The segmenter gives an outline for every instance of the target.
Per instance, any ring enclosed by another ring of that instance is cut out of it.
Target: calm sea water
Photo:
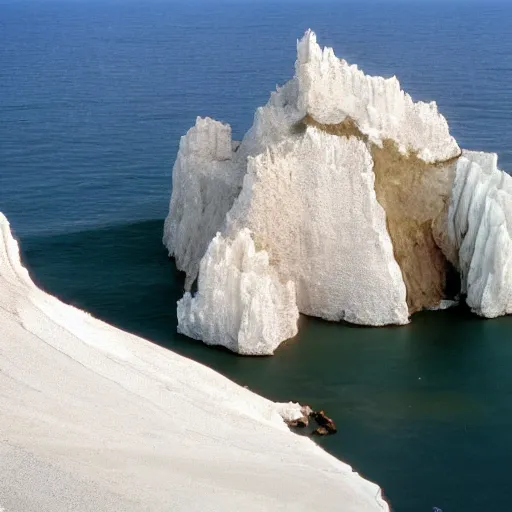
[[[195,115],[209,115],[231,123],[237,138],[250,126],[254,109],[267,101],[269,91],[292,75],[296,40],[309,26],[318,32],[320,43],[334,46],[338,54],[373,74],[396,75],[415,99],[436,100],[463,147],[499,152],[502,168],[512,171],[512,5],[505,3],[442,2],[360,3],[282,1],[181,3],[137,0],[0,2],[0,208],[10,219],[23,246],[25,258],[39,284],[70,303],[89,310],[97,316],[204,363],[260,393],[277,400],[298,400],[326,410],[339,424],[339,434],[319,441],[324,447],[382,486],[395,511],[431,511],[435,505],[445,512],[512,511],[509,474],[512,457],[512,318],[482,321],[462,311],[417,314],[412,324],[403,328],[366,329],[303,318],[300,336],[281,347],[273,358],[241,358],[176,335],[175,301],[181,296],[182,281],[161,245],[162,223],[169,201],[171,168],[180,136],[194,123]]]

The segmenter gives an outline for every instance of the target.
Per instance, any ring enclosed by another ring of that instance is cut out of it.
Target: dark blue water
[[[237,357],[176,335],[175,301],[181,296],[182,281],[159,242],[169,199],[171,169],[180,136],[194,123],[195,115],[208,115],[232,123],[235,137],[241,137],[252,121],[253,109],[267,101],[269,91],[292,75],[296,40],[309,26],[318,32],[320,43],[334,46],[338,54],[373,74],[398,77],[415,99],[436,100],[462,147],[498,152],[502,168],[512,170],[512,4],[480,2],[373,2],[359,3],[282,1],[177,3],[160,1],[0,1],[0,208],[9,218],[23,244],[26,261],[44,288],[108,321],[196,359],[267,396],[281,400],[297,399],[325,409],[339,422],[340,434],[320,441],[330,452],[354,465],[359,472],[381,484],[395,511],[429,511],[436,505],[446,512],[511,511],[509,465],[512,460],[512,319],[482,321],[463,311],[418,314],[411,325],[403,328],[363,329],[303,318],[300,336],[284,345],[273,358],[253,359]]]

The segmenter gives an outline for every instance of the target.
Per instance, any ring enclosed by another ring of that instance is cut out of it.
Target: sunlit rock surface
[[[271,355],[280,343],[296,334],[299,314],[296,304],[295,287],[292,281],[281,283],[275,268],[269,265],[268,253],[263,250],[256,250],[249,229],[245,228],[236,234],[233,240],[223,238],[219,233],[211,242],[206,253],[201,262],[197,293],[193,298],[189,292],[178,302],[178,331],[191,337],[213,345],[222,345],[233,351],[246,355]]]
[[[299,310],[303,313],[331,320],[345,320],[353,323],[367,325],[403,324],[408,322],[408,312],[405,299],[406,291],[400,270],[394,258],[392,244],[386,228],[385,213],[375,196],[372,158],[364,142],[354,137],[338,137],[308,126],[304,133],[270,148],[256,157],[248,157],[248,168],[241,193],[227,217],[227,233],[232,236],[245,226],[251,228],[257,245],[265,248],[271,256],[271,263],[282,277],[295,283]]]
[[[435,103],[414,102],[411,97],[402,90],[396,77],[387,79],[365,75],[356,65],[350,65],[344,60],[336,57],[332,48],[321,49],[313,32],[308,31],[298,45],[296,73],[299,83],[299,95],[298,104],[299,110],[310,115],[318,122],[324,124],[338,124],[348,117],[354,120],[361,132],[368,136],[370,141],[380,146],[384,140],[394,140],[402,153],[417,153],[419,158],[430,163],[448,160],[459,155],[460,150],[454,138],[450,135],[448,125],[445,118],[439,114]]]
[[[495,317],[512,313],[512,178],[497,168],[497,155],[478,152],[464,152],[458,163],[448,217],[448,236],[458,256],[458,266],[461,276],[462,292],[467,294],[467,303],[475,313],[487,317]]]
[[[239,192],[244,173],[240,171],[233,159],[234,154],[230,127],[226,125],[208,118],[197,118],[196,125],[181,138],[179,149],[172,176],[172,192],[168,216],[165,223],[164,236],[164,243],[170,255],[175,257],[177,267],[186,273],[186,289],[190,289],[191,284],[196,279],[200,261],[214,235],[221,227],[226,214]]]
[[[280,283],[293,283],[298,310],[304,314],[365,325],[406,324],[411,314],[424,309],[437,309],[458,300],[461,287],[458,272],[462,274],[462,293],[467,292],[469,305],[478,313],[489,317],[509,312],[508,283],[508,226],[508,182],[485,156],[461,156],[461,151],[435,103],[414,102],[401,88],[397,78],[370,77],[317,44],[315,34],[309,30],[298,44],[294,78],[272,93],[268,103],[255,112],[253,124],[234,153],[228,126],[199,118],[195,127],[212,126],[195,139],[200,160],[182,142],[173,177],[173,198],[163,237],[171,253],[176,255],[178,267],[186,271],[188,291],[210,241],[218,230],[222,236],[210,243],[231,247],[241,232],[248,228],[256,248],[269,256],[265,275],[275,275]],[[225,254],[215,264],[201,265],[199,281],[201,289],[195,298],[188,293],[180,303],[180,330],[189,335],[242,352],[237,336],[240,315],[229,273],[240,268]],[[243,353],[270,353],[280,342],[261,343],[267,328],[264,321],[251,323],[250,336],[244,336]],[[213,318],[210,308],[215,296],[227,298],[220,318]],[[494,250],[481,237],[492,232]],[[222,151],[212,150],[213,140],[222,140]],[[202,182],[206,188],[196,187],[202,176],[216,177]],[[290,329],[274,329],[284,340]],[[457,211],[459,202],[470,209],[464,214]],[[479,219],[480,239],[476,237],[475,217]],[[222,190],[214,207],[207,205]],[[259,296],[261,290],[255,285],[250,293]],[[483,195],[486,199],[471,201],[471,197]],[[473,226],[466,235],[465,224]]]

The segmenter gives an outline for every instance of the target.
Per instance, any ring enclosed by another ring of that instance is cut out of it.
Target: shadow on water
[[[22,243],[25,259],[37,283],[47,291],[56,295],[65,302],[86,310],[95,316],[126,330],[149,338],[165,346],[176,327],[176,312],[175,303],[182,294],[182,278],[172,262],[167,259],[165,249],[161,243],[162,223],[156,219],[140,222],[41,238],[31,237]]]
[[[161,241],[162,220],[148,221],[44,238],[29,238],[22,240],[25,261],[41,287],[65,301],[90,312],[97,317],[214,368],[234,380],[274,400],[296,400],[324,410],[338,423],[339,434],[317,441],[336,456],[354,465],[359,472],[380,484],[397,511],[431,510],[434,505],[446,511],[508,510],[509,463],[512,458],[512,345],[510,338],[512,319],[482,320],[461,309],[416,314],[408,327],[362,328],[302,317],[300,334],[280,347],[274,357],[245,359],[176,334],[176,302],[182,295],[183,277],[168,258]]]

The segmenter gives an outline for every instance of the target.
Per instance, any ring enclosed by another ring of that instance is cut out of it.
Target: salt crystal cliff
[[[248,158],[248,167],[241,193],[227,215],[226,232],[232,235],[247,226],[252,232],[257,244],[265,248],[271,256],[271,261],[281,278],[295,283],[298,309],[303,313],[331,320],[344,320],[363,325],[379,325],[407,323],[406,291],[399,267],[394,258],[392,244],[386,228],[385,213],[376,199],[371,155],[363,142],[354,137],[337,137],[309,125],[303,134],[271,147],[257,156]]]
[[[377,326],[406,324],[413,312],[443,307],[462,292],[471,309],[482,316],[497,316],[512,311],[510,271],[510,178],[497,168],[496,155],[461,151],[435,103],[414,102],[395,78],[372,77],[335,55],[331,48],[321,48],[310,30],[298,43],[294,78],[271,94],[268,104],[257,109],[253,124],[241,142],[232,142],[230,127],[214,120],[197,118],[196,124],[182,139],[174,168],[171,202],[164,230],[164,242],[180,270],[186,272],[185,295],[178,305],[178,331],[211,344],[221,344],[236,352],[254,355],[272,354],[279,344],[297,332],[297,312],[330,320]],[[198,276],[198,292],[192,296],[191,287]]]
[[[497,155],[485,153],[467,151],[459,158],[448,216],[447,227],[448,236],[452,245],[451,252],[459,256],[455,262],[461,274],[461,291],[467,296],[466,300],[469,307],[479,315],[490,318],[512,313],[512,178],[497,168]]]
[[[435,103],[414,102],[410,96],[400,89],[400,85],[396,77],[388,79],[366,75],[354,65],[350,65],[345,61],[336,57],[332,48],[321,49],[317,43],[315,34],[309,30],[298,45],[298,53],[296,65],[296,75],[299,82],[299,109],[323,124],[338,124],[348,118],[352,119],[363,134],[367,135],[370,141],[380,146],[386,140],[394,140],[402,153],[417,153],[422,160],[431,163],[448,160],[460,154],[460,150],[454,138],[450,135],[448,125],[443,116],[439,114]]]
[[[233,160],[231,130],[229,126],[208,118],[204,119],[198,118],[196,124],[181,140],[177,158],[173,170],[172,194],[169,213],[165,223],[164,236],[164,243],[167,247],[170,255],[175,256],[177,267],[187,273],[187,290],[197,277],[200,261],[213,237],[222,224],[224,218],[239,192],[243,174],[238,172]]]
[[[201,262],[197,294],[193,297],[188,291],[178,303],[178,331],[191,337],[213,345],[222,345],[236,352],[246,355],[258,355],[262,353],[272,353],[283,340],[297,335],[297,322],[299,315],[295,300],[295,286],[292,281],[281,283],[275,269],[270,265],[267,251],[257,251],[249,230],[245,228],[238,232],[234,240],[224,239],[219,232],[209,245],[207,252]]]

